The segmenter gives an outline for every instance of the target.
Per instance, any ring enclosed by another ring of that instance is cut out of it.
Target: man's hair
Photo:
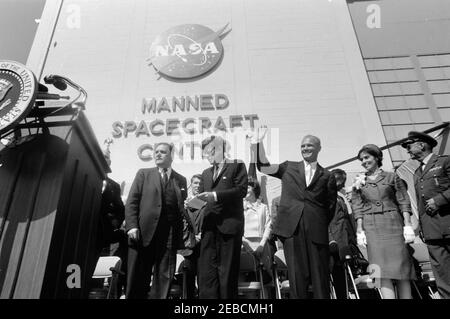
[[[319,145],[317,146],[321,147],[321,141],[317,136],[311,135],[307,135],[303,137],[302,142],[307,138],[314,140],[315,140],[315,142]]]
[[[198,180],[202,181],[202,175],[200,174],[196,174],[192,176],[191,179],[191,184],[195,178],[200,179]]]
[[[160,143],[156,143],[154,148],[155,152],[156,150],[160,145],[164,145],[168,147],[169,149],[170,154],[172,154],[174,148],[174,144],[172,143],[162,142],[158,142]]]
[[[261,189],[260,184],[257,179],[250,177],[248,179],[248,186],[251,186],[253,189],[254,195],[255,193],[255,198],[258,199],[261,193]]]
[[[341,169],[335,169],[330,172],[334,175],[336,181],[336,185],[341,188],[345,186],[347,176],[345,171]]]
[[[204,150],[208,145],[212,144],[215,146],[221,145],[223,147],[223,151],[225,152],[227,144],[227,141],[221,137],[219,136],[212,135],[209,137],[205,138],[202,142],[202,150]]]
[[[201,144],[203,152],[207,146],[211,144],[212,144],[213,147],[215,151],[217,147],[221,147],[218,149],[222,148],[222,154],[225,159],[229,154],[231,147],[228,141],[223,138],[219,136],[218,136],[213,135],[203,140]]]

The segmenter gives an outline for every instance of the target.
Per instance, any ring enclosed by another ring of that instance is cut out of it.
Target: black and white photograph
[[[115,299],[117,304],[136,299],[163,309],[169,317],[281,317],[281,305],[292,314],[302,305],[297,300],[335,299],[354,304],[395,299],[429,301],[450,297],[450,0],[0,0],[0,299],[63,300]],[[151,299],[166,300],[156,305]]]

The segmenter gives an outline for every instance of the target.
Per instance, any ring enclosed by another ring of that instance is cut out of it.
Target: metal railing
[[[439,149],[438,154],[440,155],[444,154],[448,140],[448,138],[450,131],[450,122],[443,122],[443,123],[433,127],[422,132],[427,134],[441,130],[443,131],[439,135],[443,137]],[[334,164],[327,167],[326,168],[330,170],[337,167],[347,164],[358,159],[357,155],[353,157]],[[385,150],[401,144],[409,138],[407,137],[388,144],[379,148],[382,150]]]

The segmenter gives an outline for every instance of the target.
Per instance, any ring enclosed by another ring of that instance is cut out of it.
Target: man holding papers
[[[243,200],[247,192],[247,171],[244,163],[239,160],[232,160],[225,158],[227,142],[219,136],[211,136],[202,142],[203,154],[212,166],[202,172],[202,181],[197,198],[207,202],[204,212],[203,227],[200,245],[199,272],[199,279],[200,299],[224,299],[237,298],[239,265],[242,240],[244,227]]]

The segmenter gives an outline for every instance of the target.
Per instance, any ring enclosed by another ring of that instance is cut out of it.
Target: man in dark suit
[[[202,177],[199,173],[191,177],[191,185],[190,185],[192,196],[187,199],[185,207],[191,220],[191,223],[194,227],[196,242],[195,247],[178,251],[184,257],[184,261],[186,280],[185,279],[187,299],[192,299],[196,297],[195,288],[196,278],[198,278],[198,261],[200,254],[200,242],[203,224],[203,219],[205,207],[193,207],[189,206],[189,200],[199,194],[200,184],[201,186]]]
[[[120,228],[124,219],[124,206],[121,197],[121,189],[119,184],[110,178],[108,177],[103,182],[102,194],[100,212],[101,210],[101,217],[99,225],[99,233],[97,243],[98,256],[103,248],[107,248],[109,253],[110,244],[118,242],[120,238]],[[105,153],[105,158],[110,166],[109,155]]]
[[[328,226],[333,217],[335,209],[337,194],[334,176],[327,170],[321,167],[317,162],[318,153],[321,149],[320,141],[317,137],[309,135],[304,137],[301,143],[301,151],[304,161],[298,162],[286,161],[281,164],[271,165],[266,158],[264,148],[261,142],[268,130],[263,126],[258,133],[252,136],[252,151],[257,153],[257,167],[261,172],[282,180],[282,190],[280,203],[275,224],[272,232],[282,240],[286,258],[290,288],[290,297],[295,299],[308,297],[308,285],[312,284],[314,298],[329,299],[329,249]]]
[[[408,138],[402,145],[408,152],[412,159],[419,161],[419,166],[416,171],[414,176],[415,186],[421,231],[421,237],[427,245],[430,256],[431,265],[439,293],[444,299],[450,299],[450,156],[439,156],[432,153],[432,149],[437,145],[437,140],[426,134],[412,131],[408,133]]]
[[[129,239],[127,298],[146,298],[153,269],[153,276],[150,294],[150,298],[155,299],[167,298],[171,282],[174,276],[176,261],[176,250],[184,247],[182,241],[184,200],[186,199],[186,179],[171,168],[173,145],[166,143],[161,143],[156,145],[154,153],[155,162],[157,167],[148,169],[140,169],[137,173],[130,190],[125,210],[126,228]]]
[[[334,175],[336,182],[336,186],[338,191],[335,212],[334,216],[329,225],[329,234],[331,261],[330,267],[333,277],[337,299],[346,299],[346,286],[345,281],[346,279],[343,260],[344,262],[346,255],[352,256],[354,255],[353,251],[357,249],[356,234],[352,219],[354,219],[349,214],[347,199],[346,200],[345,194],[346,172],[340,169],[335,169],[330,172]]]
[[[203,227],[200,250],[199,267],[199,295],[201,299],[224,299],[237,298],[237,292],[241,246],[244,228],[243,199],[247,193],[247,171],[244,163],[238,160],[231,160],[224,158],[227,144],[225,140],[217,136],[211,136],[202,142],[203,153],[212,166],[202,172],[202,183],[197,197],[207,202],[204,212]]]
[[[117,282],[117,286],[113,287],[112,294],[113,298],[120,297],[122,289],[126,284],[126,278],[123,277],[127,266],[123,264],[126,260],[126,236],[122,230],[121,226],[125,218],[124,207],[121,197],[121,189],[119,184],[110,178],[108,176],[103,182],[100,212],[100,220],[98,226],[96,245],[96,253],[97,259],[102,256],[117,256],[121,258],[122,262],[121,270],[122,274],[119,274],[119,279]],[[111,166],[110,149],[105,149],[103,154],[108,165]],[[93,280],[93,284],[97,284],[103,287],[103,282],[98,280]],[[123,243],[123,237],[125,237],[125,243]]]

